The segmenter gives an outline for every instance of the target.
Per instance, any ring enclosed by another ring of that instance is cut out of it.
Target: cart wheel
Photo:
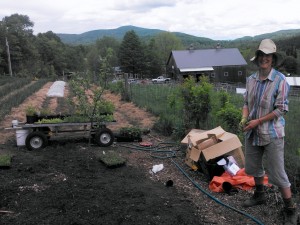
[[[111,145],[112,145],[112,144],[114,140],[114,136],[111,130],[107,128],[103,128],[103,129],[97,131],[95,135],[95,141],[98,145],[103,147],[107,147]]]
[[[42,149],[48,145],[48,141],[47,136],[43,133],[39,131],[35,131],[31,133],[27,136],[25,142],[27,149],[32,150],[38,150]]]

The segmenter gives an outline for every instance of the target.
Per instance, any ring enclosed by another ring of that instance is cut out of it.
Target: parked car
[[[171,78],[165,78],[164,76],[160,76],[154,79],[152,79],[152,83],[166,83],[171,81]]]
[[[128,80],[129,85],[130,84],[135,83],[137,83],[137,79],[131,79],[133,78],[129,79]]]
[[[115,79],[111,81],[112,83],[123,82],[123,80],[119,79]]]

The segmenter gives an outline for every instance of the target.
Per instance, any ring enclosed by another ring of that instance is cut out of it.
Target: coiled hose
[[[176,143],[170,142],[162,142],[155,146],[149,146],[127,145],[119,145],[119,146],[137,150],[145,151],[149,151],[150,152],[152,157],[158,158],[162,159],[172,158],[176,157],[176,153],[180,148]],[[205,190],[187,174],[181,166],[172,159],[171,159],[172,163],[185,175],[187,179],[191,181],[194,186],[204,194],[222,206],[226,207],[247,217],[258,224],[263,225],[264,225],[263,222],[262,222],[251,215],[245,212],[235,208],[229,205],[224,203],[215,197]]]

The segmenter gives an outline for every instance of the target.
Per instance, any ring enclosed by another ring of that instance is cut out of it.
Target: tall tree
[[[102,57],[106,56],[107,54],[108,49],[112,49],[110,50],[112,54],[108,59],[110,60],[110,65],[114,66],[118,66],[118,58],[117,54],[119,50],[120,44],[120,42],[116,39],[112,37],[110,37],[104,36],[104,37],[96,41],[96,48],[99,49],[99,52]]]
[[[139,38],[136,33],[132,30],[126,33],[121,44],[119,52],[119,61],[122,68],[122,71],[133,74],[140,73],[142,72],[143,64],[144,63],[143,58],[143,51],[141,42]]]
[[[32,69],[34,69],[36,65],[35,59],[39,58],[37,50],[34,45],[35,35],[34,37],[32,28],[34,24],[29,18],[29,17],[25,15],[13,14],[14,15],[4,17],[1,22],[1,43],[2,43],[9,44],[10,50],[12,68],[15,73],[22,73],[33,72]],[[6,39],[7,39],[7,43],[6,43]]]
[[[166,64],[169,56],[172,50],[180,50],[184,49],[184,46],[182,44],[180,39],[178,38],[173,34],[169,32],[161,32],[155,36],[155,41],[156,47],[159,57],[161,61],[161,65],[163,66],[165,70],[164,72],[166,73]]]
[[[70,46],[66,45],[62,42],[58,36],[51,31],[44,33],[38,33],[37,38],[36,45],[39,51],[42,64],[39,73],[40,76],[45,76],[62,75],[66,71],[78,71],[83,70],[85,66],[84,62],[85,52],[85,48],[82,46]]]
[[[99,73],[101,66],[101,61],[106,55],[109,48],[110,50],[112,55],[107,59],[110,60],[109,64],[113,67],[119,66],[118,62],[118,58],[117,53],[119,49],[120,44],[115,38],[109,37],[104,37],[100,39],[99,39],[93,44],[89,46],[89,49],[87,55],[88,66],[91,71]]]
[[[154,38],[152,38],[147,46],[146,43],[143,48],[145,49],[144,52],[145,62],[144,69],[143,69],[145,74],[150,77],[156,77],[164,72],[164,68],[161,64],[159,54],[155,45],[155,41]]]
[[[282,64],[282,65],[287,73],[289,73],[296,74],[297,70],[297,61],[294,57],[290,56],[287,56],[284,60]]]
[[[42,62],[42,65],[40,73],[41,76],[51,76],[57,74],[62,73],[63,68],[65,67],[64,62],[64,45],[60,40],[52,31],[49,31],[45,33],[41,33],[37,35],[37,44]],[[56,69],[55,70],[54,72],[52,68]]]

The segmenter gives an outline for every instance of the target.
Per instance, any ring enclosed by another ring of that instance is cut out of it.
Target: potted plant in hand
[[[31,105],[30,105],[26,107],[26,122],[29,123],[33,123],[38,121],[38,116],[37,116],[35,107],[34,107]]]

